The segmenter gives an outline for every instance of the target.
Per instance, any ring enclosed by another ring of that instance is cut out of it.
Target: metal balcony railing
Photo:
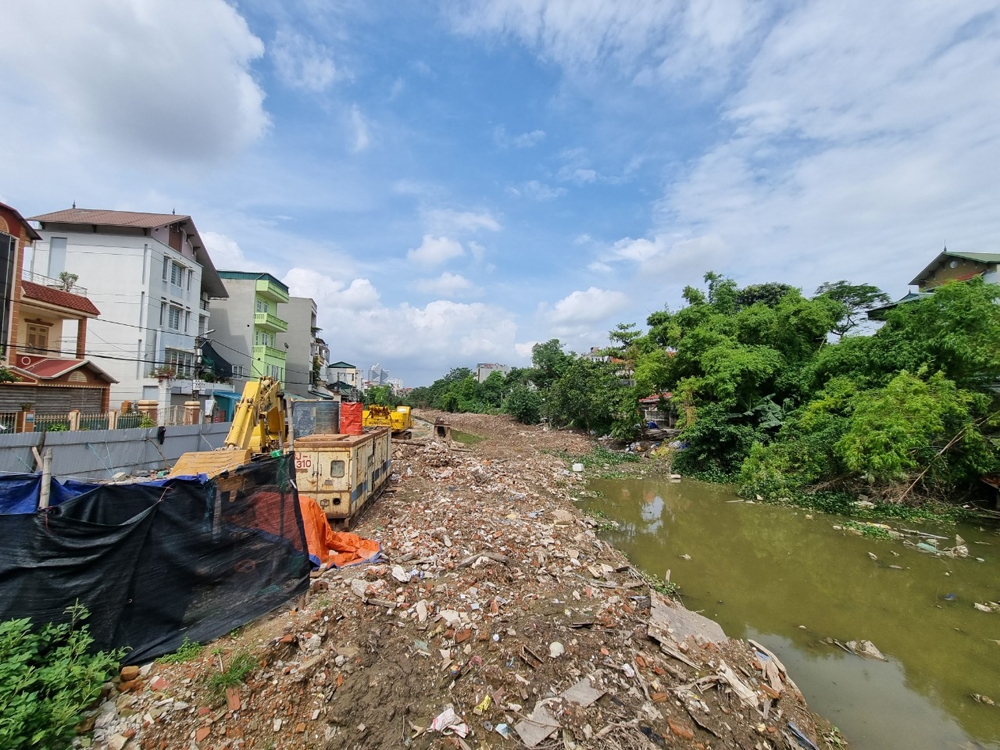
[[[50,288],[68,292],[82,297],[86,297],[88,292],[87,288],[81,286],[74,282],[66,281],[42,275],[26,269],[22,271],[22,280],[32,282]]]

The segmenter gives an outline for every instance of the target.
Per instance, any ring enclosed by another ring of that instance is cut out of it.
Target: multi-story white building
[[[333,395],[327,390],[325,381],[329,350],[322,339],[318,339],[317,306],[315,301],[310,298],[290,296],[282,313],[287,322],[287,331],[278,335],[277,341],[279,348],[284,347],[287,353],[285,391],[306,398],[328,398]]]
[[[501,364],[491,363],[477,363],[477,380],[481,383],[485,381],[493,372],[498,372],[505,377],[509,374],[511,367]]]
[[[208,329],[209,301],[228,295],[190,216],[74,208],[30,217],[38,223],[40,236],[25,272],[73,282],[89,289],[88,297],[101,309],[101,316],[89,322],[86,354],[118,381],[111,389],[112,407],[122,400],[157,399],[159,375],[173,374],[174,401],[180,402],[190,397],[192,379],[198,377],[196,339]]]

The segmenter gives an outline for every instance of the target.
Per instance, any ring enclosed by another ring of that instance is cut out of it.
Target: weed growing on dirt
[[[235,653],[227,668],[212,675],[209,680],[209,686],[214,693],[219,694],[224,693],[227,688],[241,685],[246,679],[258,666],[258,661],[250,652],[242,651]]]
[[[203,647],[201,644],[189,640],[186,635],[181,645],[175,652],[162,656],[157,659],[158,663],[173,664],[184,663],[195,659],[202,654]]]
[[[66,609],[71,621],[63,624],[48,624],[33,633],[29,619],[12,619],[0,623],[0,703],[4,708],[0,729],[0,747],[16,750],[41,747],[68,747],[75,733],[75,726],[83,719],[83,711],[99,697],[102,684],[113,674],[125,651],[89,653],[93,639],[83,621],[88,615],[86,608],[78,604]]]

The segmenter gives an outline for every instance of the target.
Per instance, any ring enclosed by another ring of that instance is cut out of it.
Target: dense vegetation
[[[513,370],[506,378],[495,372],[482,384],[469,369],[457,368],[429,387],[413,390],[412,403],[452,411],[505,412],[528,424],[544,417],[557,426],[574,426],[628,440],[640,434],[638,398],[668,391],[682,431],[674,466],[681,473],[737,482],[743,495],[779,498],[804,492],[835,490],[865,494],[888,501],[931,497],[953,499],[980,487],[979,476],[1000,470],[996,431],[999,420],[997,391],[1000,375],[1000,287],[978,279],[940,286],[933,295],[886,311],[884,324],[872,335],[858,333],[865,311],[889,301],[878,288],[841,281],[822,285],[810,299],[788,285],[772,283],[739,288],[733,280],[709,272],[704,290],[687,287],[683,309],[657,311],[648,317],[646,333],[624,323],[609,334],[612,344],[599,359],[565,353],[557,339],[534,346],[532,368]]]
[[[62,624],[50,624],[34,631],[26,618],[0,622],[0,705],[4,706],[0,718],[0,747],[7,749],[69,747],[85,711],[100,695],[102,686],[115,670],[123,652],[90,652],[93,641],[83,620],[88,615],[84,608],[77,606],[69,608],[70,621]]]

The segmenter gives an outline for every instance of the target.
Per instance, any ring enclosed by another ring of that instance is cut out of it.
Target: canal
[[[1000,748],[1000,708],[973,701],[971,694],[985,694],[1000,703],[1000,613],[977,612],[973,602],[1000,601],[1000,538],[995,529],[966,525],[942,527],[906,524],[935,534],[963,537],[971,555],[964,559],[941,558],[908,548],[898,541],[872,539],[836,529],[843,519],[789,508],[741,502],[727,487],[691,481],[617,479],[590,481],[593,496],[582,501],[584,511],[599,512],[620,525],[603,535],[647,573],[679,583],[686,607],[716,619],[731,637],[757,639],[778,653],[813,709],[838,726],[855,750],[912,750],[916,748]],[[824,639],[871,640],[889,661],[866,660],[827,644]]]

